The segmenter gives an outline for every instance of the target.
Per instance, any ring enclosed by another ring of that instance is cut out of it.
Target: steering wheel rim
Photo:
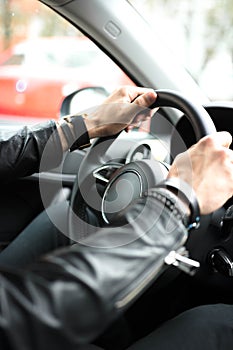
[[[190,122],[192,124],[197,141],[203,137],[209,134],[216,132],[215,126],[211,118],[208,113],[202,105],[198,105],[180,93],[172,90],[159,90],[155,90],[157,94],[157,98],[155,102],[150,108],[161,107],[172,107],[178,109],[185,114],[187,118]]]
[[[103,166],[108,160],[106,157],[106,152],[119,135],[119,134],[108,137],[103,137],[99,138],[94,142],[81,163],[73,188],[70,202],[69,217],[69,236],[76,241],[78,241],[90,234],[95,232],[97,227],[99,226],[99,222],[89,209],[83,196],[88,192],[91,199],[90,188],[90,180],[93,184],[93,171],[99,167]],[[182,94],[176,91],[162,89],[164,90],[154,90],[157,94],[157,98],[154,104],[150,106],[150,108],[161,107],[170,107],[175,108],[184,113],[192,125],[197,141],[204,136],[216,132],[215,126],[211,118],[202,105],[198,105]],[[149,182],[150,186],[153,181],[161,180],[161,174]],[[94,205],[101,207],[101,203],[97,201]],[[97,198],[99,195],[96,189]],[[143,164],[144,168],[148,166]],[[77,237],[77,230],[79,236]]]

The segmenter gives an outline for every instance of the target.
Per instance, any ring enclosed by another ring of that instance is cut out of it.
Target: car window
[[[78,89],[90,86],[103,86],[110,92],[119,85],[134,84],[119,67],[112,61],[93,43],[80,32],[48,7],[35,0],[12,0],[0,2],[0,93],[0,125],[9,125],[28,124],[43,121],[47,119],[58,119],[63,98]]]
[[[232,0],[195,0],[191,1],[187,0],[181,0],[177,1],[171,0],[128,0],[147,20],[156,32],[157,40],[163,41],[169,48],[174,56],[182,63],[197,82],[206,95],[212,100],[232,100],[233,98],[233,26],[233,4]]]

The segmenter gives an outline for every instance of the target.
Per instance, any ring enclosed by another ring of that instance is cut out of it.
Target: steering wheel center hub
[[[143,187],[142,178],[139,172],[133,169],[129,170],[125,169],[112,179],[106,188],[103,197],[101,209],[103,219],[106,223],[110,223],[113,219],[116,214],[123,210],[135,199],[141,197]]]
[[[161,163],[157,161],[149,160],[141,160],[129,163],[117,170],[105,189],[102,199],[101,210],[102,217],[105,223],[110,224],[118,214],[125,210],[125,208],[137,198],[141,197],[144,191],[153,186],[164,179],[168,171],[164,163]]]

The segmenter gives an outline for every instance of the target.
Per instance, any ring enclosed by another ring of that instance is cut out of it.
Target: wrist
[[[89,135],[89,138],[92,139],[100,136],[100,129],[99,125],[98,118],[91,116],[91,118],[85,118],[84,120],[86,127],[87,130]]]
[[[183,197],[177,195],[177,190],[172,187],[168,186],[164,187],[162,185],[162,188],[166,188],[167,191],[173,194],[177,197],[177,201],[179,201],[181,206],[182,206],[184,212],[186,216],[186,217],[190,218],[191,214],[191,212],[189,204],[185,201]]]
[[[198,228],[200,224],[200,210],[198,201],[195,193],[193,189],[187,183],[182,180],[178,178],[169,178],[164,181],[158,185],[159,188],[163,188],[168,190],[178,197],[177,198],[182,202],[182,204],[184,209],[186,213],[187,225],[187,227],[189,230]]]
[[[84,120],[85,116],[86,115],[74,115],[72,116],[68,116],[63,118],[58,124],[59,130],[59,134],[61,130],[63,134],[63,136],[61,140],[64,145],[64,138],[65,140],[68,148],[72,151],[76,149],[82,149],[90,146],[90,140],[88,131]]]

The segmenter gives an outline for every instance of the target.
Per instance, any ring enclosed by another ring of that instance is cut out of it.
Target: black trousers
[[[41,256],[61,247],[66,246],[72,243],[70,239],[62,232],[68,232],[68,202],[61,202],[52,206],[40,214],[0,253],[0,266],[3,265],[15,268],[23,268],[37,260]],[[57,228],[60,227],[61,231]],[[57,226],[54,223],[56,222]]]
[[[199,306],[184,312],[172,319],[166,322],[148,335],[139,340],[125,349],[128,350],[233,350],[233,306],[224,304],[212,304],[208,305]],[[85,350],[106,350],[103,348],[92,346],[85,348]]]
[[[162,325],[151,333],[128,348],[128,350],[211,350],[233,350],[233,305],[217,304],[213,305],[204,305],[185,311],[171,320],[167,321]]]

